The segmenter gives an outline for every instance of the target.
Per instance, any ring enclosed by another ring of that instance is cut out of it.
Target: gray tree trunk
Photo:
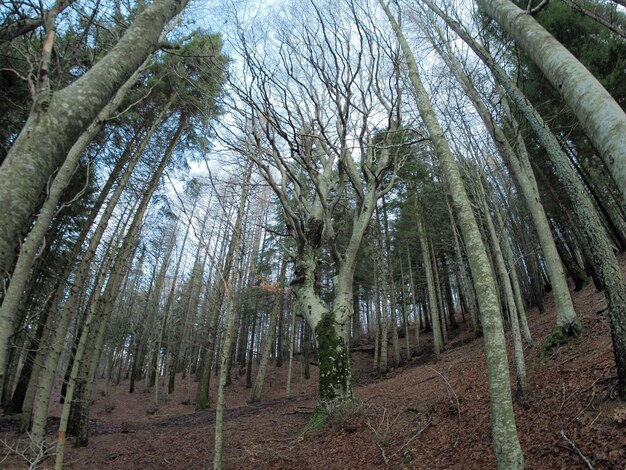
[[[609,310],[609,320],[618,375],[618,393],[622,399],[626,401],[626,281],[599,217],[581,181],[568,160],[558,141],[541,116],[506,73],[493,59],[487,51],[464,31],[459,24],[451,20],[435,7],[431,7],[476,53],[492,71],[535,133],[540,143],[545,149],[554,172],[570,199],[576,226],[582,233],[593,258],[593,266],[604,288]],[[549,340],[552,344],[559,344],[568,333],[557,329]]]
[[[518,138],[517,152],[486,107],[477,89],[463,69],[461,63],[449,49],[444,49],[433,37],[432,42],[461,85],[472,102],[485,126],[490,133],[503,159],[514,175],[528,208],[535,227],[544,256],[549,277],[553,289],[557,313],[557,326],[578,335],[582,331],[582,327],[574,309],[564,272],[550,228],[548,220],[540,200],[539,191],[519,129],[514,129]],[[529,331],[525,328],[526,340],[532,343]],[[514,119],[507,106],[504,100],[506,112],[509,118]],[[439,32],[440,39],[443,39],[442,33]],[[424,3],[430,4],[428,0]]]
[[[439,304],[437,296],[432,266],[429,245],[427,241],[421,214],[417,215],[417,230],[421,248],[424,268],[426,276],[428,296],[429,310],[431,321],[433,336],[433,349],[434,359],[437,360],[443,347],[442,340],[442,336],[439,311]]]
[[[48,196],[39,212],[35,223],[27,239],[22,245],[11,279],[0,308],[0,324],[7,327],[0,329],[0,383],[2,383],[2,372],[5,368],[5,351],[2,345],[7,344],[8,338],[13,332],[13,324],[24,288],[31,274],[32,267],[51,222],[57,211],[57,205],[65,189],[72,179],[80,158],[85,148],[99,132],[107,118],[116,110],[138,78],[143,68],[143,64],[120,88],[112,99],[103,109],[98,116],[81,135],[72,147],[50,187]]]
[[[36,97],[28,119],[21,132],[13,144],[0,168],[0,276],[9,275],[15,256],[15,250],[28,226],[29,219],[36,208],[47,183],[50,177],[65,159],[68,150],[118,90],[141,65],[149,54],[155,50],[161,33],[166,24],[185,7],[187,0],[157,0],[139,14],[116,45],[87,73],[64,89],[52,93],[42,92]],[[0,325],[1,331],[6,325]]]
[[[422,83],[413,53],[397,22],[384,2],[380,0],[380,5],[384,9],[402,49],[408,68],[410,82],[416,95],[418,110],[429,132],[431,140],[440,163],[451,195],[453,205],[460,224],[475,285],[482,322],[487,360],[489,382],[493,448],[496,458],[498,468],[509,470],[524,468],[523,457],[517,433],[512,403],[506,346],[502,322],[494,280],[486,250],[458,167],[455,161]]]
[[[599,82],[571,53],[527,13],[508,0],[477,0],[478,5],[504,29],[533,60],[576,115],[587,135],[600,154],[622,193],[622,205],[626,208],[626,114]]]
[[[260,399],[266,371],[272,346],[274,341],[274,337],[278,315],[281,313],[283,292],[282,292],[286,274],[286,257],[284,257],[281,266],[278,281],[278,285],[279,291],[271,312],[270,321],[268,328],[268,333],[263,348],[257,374],[254,385],[251,402],[258,402]]]

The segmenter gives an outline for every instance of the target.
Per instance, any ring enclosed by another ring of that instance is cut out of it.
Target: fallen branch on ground
[[[590,461],[578,448],[566,435],[562,429],[560,432],[560,436],[570,445],[573,451],[575,451],[580,458],[586,465],[588,469],[593,470],[593,467]]]

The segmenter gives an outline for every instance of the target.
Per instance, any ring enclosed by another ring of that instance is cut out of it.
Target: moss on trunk
[[[331,311],[327,311],[322,317],[315,329],[320,370],[319,377],[319,397],[318,408],[328,413],[345,402],[353,400],[351,381],[350,354],[348,344],[337,332],[335,326],[335,314]]]

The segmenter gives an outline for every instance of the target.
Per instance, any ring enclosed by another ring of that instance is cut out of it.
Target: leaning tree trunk
[[[155,168],[148,185],[142,194],[142,198],[134,215],[133,220],[123,242],[119,256],[114,265],[104,293],[92,307],[89,314],[91,318],[89,327],[85,324],[80,340],[84,344],[89,337],[94,339],[90,354],[85,351],[81,352],[77,351],[77,356],[74,361],[71,377],[59,427],[57,446],[57,460],[56,467],[60,468],[62,464],[65,445],[65,434],[71,408],[76,406],[80,422],[80,426],[77,438],[80,444],[86,446],[88,441],[88,419],[97,363],[101,349],[107,321],[114,309],[114,298],[119,291],[132,253],[136,248],[135,241],[141,228],[142,222],[152,196],[156,190],[161,177],[183,133],[188,121],[188,116],[184,114],[179,117],[178,127],[171,138],[170,142],[161,159],[159,166]],[[74,387],[80,372],[81,379],[85,384],[85,388],[79,400],[74,398]],[[78,361],[79,353],[85,357]]]
[[[514,351],[514,356],[517,384],[517,398],[523,403],[526,398],[526,368],[520,328],[519,316],[521,316],[521,312],[518,314],[511,282],[505,263],[500,241],[496,231],[486,198],[484,189],[482,186],[482,180],[478,178],[477,187],[477,198],[482,208],[487,229],[489,239],[491,243],[495,267],[496,272],[500,278],[504,292],[504,296],[510,320],[513,339]],[[506,239],[501,243],[509,243]]]
[[[537,183],[532,170],[521,134],[515,129],[518,136],[516,153],[511,143],[488,110],[474,84],[463,68],[459,60],[449,49],[440,45],[444,38],[442,33],[438,29],[440,44],[433,37],[432,42],[472,102],[485,126],[490,133],[503,159],[514,175],[521,193],[528,208],[536,230],[545,260],[548,273],[553,290],[557,314],[557,327],[576,335],[582,331],[582,326],[576,314],[568,288],[567,282],[554,240],[552,236],[549,223],[540,199]],[[514,119],[508,108],[505,101],[505,110],[510,119]],[[527,341],[532,342],[529,334],[525,332]],[[429,6],[431,2],[425,1]],[[512,126],[517,126],[515,121]]]
[[[433,109],[421,80],[413,53],[397,22],[386,4],[381,0],[379,2],[386,14],[400,44],[408,67],[410,81],[415,93],[418,109],[429,132],[432,143],[443,170],[465,243],[472,276],[474,280],[482,322],[487,360],[489,383],[493,448],[499,469],[523,469],[523,457],[517,433],[512,403],[506,346],[501,314],[495,289],[495,283],[486,250],[461,175]]]
[[[565,190],[573,208],[573,216],[586,241],[593,258],[593,265],[604,287],[608,306],[610,326],[619,382],[618,393],[622,399],[626,401],[626,281],[597,212],[593,206],[581,181],[568,160],[558,141],[541,116],[506,73],[494,60],[491,55],[456,23],[439,10],[431,7],[472,49],[481,58],[494,74],[497,81],[501,84],[535,133],[538,140],[545,149],[554,173]],[[559,341],[558,332],[554,332],[558,335],[550,339]]]
[[[613,98],[592,74],[559,42],[527,13],[508,0],[476,0],[480,7],[502,27],[533,60],[577,116],[587,135],[602,157],[621,191],[623,206],[626,206],[626,114]]]
[[[4,276],[9,272],[14,259],[15,249],[28,225],[28,221],[34,211],[50,177],[65,159],[67,151],[117,91],[140,66],[157,45],[164,26],[186,6],[186,0],[156,0],[139,14],[116,45],[95,65],[83,76],[65,88],[54,93],[42,92],[36,98],[27,121],[8,153],[0,169],[0,232],[0,276]],[[0,348],[7,346],[0,343]]]
[[[22,244],[18,258],[11,277],[11,281],[4,297],[0,310],[0,324],[7,326],[1,329],[0,338],[0,346],[8,340],[4,337],[13,333],[13,320],[16,316],[19,303],[26,284],[31,274],[32,267],[49,228],[51,222],[57,211],[57,205],[65,189],[72,179],[84,149],[100,131],[104,123],[123,101],[128,91],[134,85],[142,70],[143,64],[120,88],[112,99],[103,109],[96,118],[80,136],[69,152],[50,187],[47,198],[39,212],[35,223],[26,241]],[[0,371],[4,369],[3,351],[0,351]],[[0,373],[0,383],[2,383],[2,371]]]

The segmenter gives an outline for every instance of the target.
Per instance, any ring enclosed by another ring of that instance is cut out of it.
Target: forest
[[[429,469],[626,468],[626,2],[622,0],[282,0],[273,2],[176,0],[7,0],[0,2],[0,469],[408,468]]]

